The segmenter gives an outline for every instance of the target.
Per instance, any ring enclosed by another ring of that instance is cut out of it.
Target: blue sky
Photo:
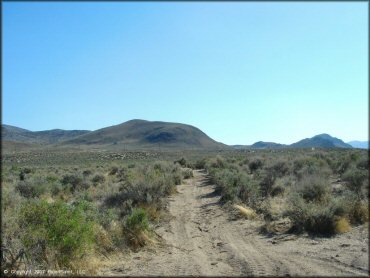
[[[3,54],[2,122],[35,131],[57,128],[93,130],[121,123],[131,119],[158,120],[191,124],[199,128],[216,140],[228,144],[251,144],[259,140],[290,143],[322,133],[328,133],[345,141],[368,140],[368,2],[276,2],[232,2],[197,2],[105,3],[101,2],[79,3],[58,2],[40,3],[4,2],[3,7]]]

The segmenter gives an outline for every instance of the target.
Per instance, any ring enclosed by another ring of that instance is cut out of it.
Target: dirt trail
[[[265,276],[281,276],[285,275],[298,276],[315,276],[319,275],[332,276],[368,276],[368,238],[367,227],[359,227],[354,229],[349,233],[332,238],[321,238],[297,237],[292,235],[269,238],[259,233],[258,228],[261,222],[241,219],[235,220],[218,205],[219,196],[214,193],[214,186],[209,184],[205,173],[200,171],[194,171],[194,177],[178,187],[179,193],[170,197],[169,211],[172,215],[167,224],[155,230],[163,239],[165,244],[130,254],[116,260],[109,266],[99,271],[99,275],[112,275],[147,276],[151,275],[162,276],[190,275],[205,276],[244,276],[248,275]]]

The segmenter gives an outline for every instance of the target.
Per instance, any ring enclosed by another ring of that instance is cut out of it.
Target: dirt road
[[[178,187],[179,193],[174,195],[170,198],[169,211],[172,216],[166,225],[157,228],[156,232],[163,238],[164,244],[160,244],[154,248],[150,248],[126,255],[99,272],[100,275],[113,275],[146,276],[150,275],[171,276],[195,275],[200,276],[247,276],[251,275],[260,276],[282,276],[286,275],[297,276],[315,276],[319,275],[332,276],[368,276],[368,240],[367,227],[359,227],[354,229],[349,233],[330,238],[311,238],[304,236],[287,235],[271,238],[259,233],[258,228],[261,222],[242,219],[233,219],[231,215],[223,210],[218,203],[219,197],[214,193],[214,186],[208,183],[206,174],[200,171],[194,171],[194,177]]]

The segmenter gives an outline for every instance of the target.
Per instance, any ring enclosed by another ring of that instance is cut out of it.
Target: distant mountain
[[[72,130],[52,129],[54,130],[40,131],[34,132],[35,136],[39,139],[44,141],[49,144],[53,144],[55,143],[62,142],[69,139],[78,137],[79,136],[90,133],[92,131],[84,130]]]
[[[349,142],[346,143],[350,145],[354,148],[365,149],[369,149],[369,141],[351,141]]]
[[[2,125],[2,140],[5,141],[19,142],[23,143],[40,144],[52,144],[56,143],[76,137],[91,132],[86,130],[65,130],[57,129],[42,131],[38,131],[34,132],[24,129],[9,125]]]
[[[238,150],[243,149],[250,149],[251,145],[231,145],[231,147],[235,149],[240,149]]]
[[[2,142],[8,142],[2,146],[12,146],[12,149],[21,148],[29,148],[35,145],[71,146],[78,147],[82,146],[98,148],[102,147],[130,149],[148,149],[152,148],[175,149],[226,149],[230,148],[237,149],[268,149],[291,148],[353,148],[368,148],[368,142],[353,141],[348,144],[339,139],[326,134],[317,135],[311,138],[304,139],[290,145],[286,145],[272,142],[266,142],[260,141],[250,145],[238,145],[228,146],[212,139],[199,129],[193,126],[179,123],[139,120],[135,119],[116,125],[92,131],[84,130],[65,130],[57,129],[35,132],[17,127],[8,125],[2,125]],[[32,146],[16,144],[14,142],[32,144]]]
[[[352,148],[352,146],[343,142],[343,141],[337,138],[331,136],[327,134],[321,134],[315,136],[311,138],[307,138],[297,142],[290,145],[288,146],[291,148],[313,148],[311,147],[320,148]]]
[[[8,125],[2,125],[1,133],[2,141],[12,141],[17,142],[30,143],[32,139],[32,132],[28,130]]]
[[[288,145],[271,142],[266,142],[260,141],[255,143],[251,145],[237,145],[231,146],[235,149],[270,149],[293,148],[352,148],[352,146],[343,142],[343,141],[337,138],[331,136],[327,134],[321,134],[313,137],[304,139],[292,144]],[[367,143],[365,142],[358,142],[361,143]],[[364,146],[359,144],[358,146]]]
[[[209,137],[199,129],[190,125],[175,123],[155,121],[135,120],[131,120],[124,123],[117,125],[100,129],[77,137],[62,143],[64,145],[113,145],[131,148],[166,148],[189,149],[224,149],[229,147],[221,143],[217,142]]]
[[[251,145],[251,148],[256,149],[273,149],[282,148],[286,147],[286,145],[272,142],[266,142],[260,141]]]

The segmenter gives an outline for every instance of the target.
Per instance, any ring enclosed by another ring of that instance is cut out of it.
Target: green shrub
[[[95,184],[102,183],[106,180],[105,179],[104,175],[100,174],[96,174],[92,179],[91,181]]]
[[[53,175],[49,176],[47,176],[46,179],[47,182],[50,183],[54,183],[58,181],[59,180],[57,176]]]
[[[348,157],[344,158],[346,159],[341,159],[337,161],[335,169],[335,172],[339,174],[342,174],[346,172],[349,167],[350,169],[350,167],[352,163],[351,159]]]
[[[212,173],[213,179],[216,185],[215,191],[221,194],[220,202],[226,202],[230,201],[233,202],[239,199],[240,200],[245,203],[249,206],[253,208],[255,207],[259,200],[260,193],[259,188],[257,182],[252,180],[245,174],[241,172],[234,169],[222,169]]]
[[[345,209],[342,203],[332,200],[328,203],[324,203],[306,202],[303,198],[298,195],[293,195],[289,200],[289,207],[286,211],[284,215],[289,217],[292,222],[292,230],[299,232],[305,231],[317,234],[326,234],[330,235],[336,232],[336,223],[339,219],[345,215]]]
[[[147,214],[145,210],[141,208],[135,208],[127,218],[125,222],[124,229],[126,233],[126,237],[128,240],[129,245],[135,248],[146,245],[146,243],[151,241],[148,235],[149,229],[149,225],[148,218]]]
[[[134,232],[139,231],[145,231],[149,230],[149,224],[147,215],[145,210],[141,208],[134,208],[132,212],[127,218],[125,222],[125,227],[130,230]]]
[[[186,167],[187,166],[187,162],[185,158],[182,157],[182,158],[176,161],[175,162],[175,163],[179,163],[182,167]]]
[[[74,174],[70,174],[68,175],[64,175],[61,181],[62,184],[65,185],[71,185],[71,188],[72,192],[73,192],[78,189],[79,189],[79,187],[82,183],[82,179],[78,176]]]
[[[363,224],[369,220],[369,211],[368,204],[365,203],[360,201],[361,200],[357,200],[349,205],[349,210],[348,212],[351,223],[356,224]]]
[[[59,193],[63,191],[63,187],[60,182],[57,181],[50,184],[51,191],[50,189],[52,195],[55,196],[59,194]]]
[[[153,169],[158,173],[164,173],[166,168],[167,167],[163,164],[165,163],[160,162],[156,162],[153,166]]]
[[[206,168],[225,168],[226,164],[225,160],[224,159],[224,158],[219,155],[215,156],[217,157],[211,159],[208,161],[208,165],[206,165]]]
[[[274,197],[279,195],[283,195],[285,191],[285,188],[284,187],[280,185],[275,185],[277,186],[272,187],[271,192],[271,196]]]
[[[260,186],[261,192],[263,195],[264,196],[270,196],[276,177],[272,171],[264,171],[261,176]]]
[[[33,172],[31,168],[26,167],[21,170],[21,171],[26,174],[32,173]]]
[[[128,179],[128,170],[124,167],[122,168],[120,168],[117,173],[117,178],[118,176],[119,181],[124,181]],[[130,168],[129,165],[128,168]],[[135,167],[135,164],[134,165]]]
[[[330,176],[331,172],[329,165],[327,164],[326,160],[308,156],[306,157],[305,157],[294,160],[293,165],[293,172],[295,176],[299,179],[303,178],[304,176],[311,175],[318,175],[328,177]]]
[[[21,236],[21,240],[26,249],[29,256],[37,262],[45,263],[48,265],[52,264],[54,267],[58,267],[70,266],[72,261],[84,255],[86,250],[92,247],[94,238],[93,229],[93,223],[87,220],[83,212],[80,207],[71,206],[62,202],[58,202],[50,204],[44,201],[34,201],[28,203],[21,208],[19,219],[19,224],[22,230]]]
[[[73,203],[73,206],[78,207],[84,215],[84,218],[88,221],[89,221],[100,224],[102,227],[106,228],[110,225],[112,221],[117,220],[118,220],[118,212],[115,210],[110,208],[98,207],[86,196],[81,196],[83,197],[77,200]]]
[[[193,173],[192,169],[190,169],[186,168],[188,169],[184,169],[183,168],[182,173],[184,179],[188,179],[193,177]]]
[[[369,220],[369,210],[368,201],[362,200],[361,199],[356,193],[351,192],[347,192],[342,198],[344,199],[342,201],[346,208],[347,216],[347,217],[350,221],[353,224],[363,224]]]
[[[283,188],[284,189],[292,186],[294,182],[294,177],[289,175],[290,176],[286,176],[279,178],[278,177],[275,181],[274,186]]]
[[[84,177],[87,177],[91,175],[92,173],[92,171],[88,169],[86,171],[85,169],[82,173]]]
[[[236,187],[237,177],[236,179],[236,174],[235,172],[228,169],[216,170],[215,169],[209,173],[212,177],[213,182],[216,184],[215,191],[218,193],[222,194],[225,189],[225,188],[232,187]]]
[[[255,209],[258,208],[259,204],[262,200],[261,196],[261,192],[257,182],[252,180],[245,176],[241,179],[241,183],[238,190],[238,197],[239,199],[250,207]]]
[[[204,159],[200,159],[195,162],[195,169],[201,170],[199,169],[205,169],[206,163],[206,159],[202,158]]]
[[[26,175],[31,173],[33,172],[32,169],[25,167],[26,168],[22,168],[19,174],[19,178],[21,181],[25,180]]]
[[[282,177],[289,173],[289,168],[287,162],[285,161],[277,161],[277,162],[272,165],[272,166],[268,168],[268,172],[269,171],[273,172],[274,176],[277,177]]]
[[[109,175],[116,175],[118,172],[119,168],[116,166],[115,166],[111,168],[109,172]]]
[[[233,202],[237,200],[238,193],[240,189],[234,186],[227,186],[222,188],[221,197],[220,201],[224,203],[229,201]]]
[[[305,176],[298,182],[297,187],[297,191],[302,197],[305,201],[309,201],[320,202],[325,201],[329,193],[329,186],[328,182],[324,177],[313,175],[308,175],[310,176]]]
[[[20,181],[24,181],[26,176],[24,172],[21,171],[19,174],[19,179]]]
[[[164,163],[158,163],[156,167],[138,167],[134,174],[127,176],[127,180],[123,182],[125,186],[121,186],[120,192],[112,194],[105,199],[104,204],[109,207],[116,207],[127,201],[131,201],[133,206],[144,204],[161,203],[161,198],[175,192],[175,185],[182,183],[182,173],[179,167]]]
[[[33,183],[29,181],[21,181],[16,185],[16,189],[20,194],[20,195],[26,198],[34,198],[39,197],[46,192],[47,189],[45,184],[44,183],[40,184]]]
[[[179,171],[172,174],[173,183],[176,185],[180,185],[182,183],[182,179],[183,177],[181,172]]]
[[[356,168],[350,168],[342,175],[342,179],[347,182],[347,186],[349,189],[357,194],[361,194],[361,191],[365,181],[367,180],[368,176],[368,172],[365,170],[360,170]]]
[[[369,165],[369,159],[368,157],[364,157],[362,158],[358,161],[356,165],[358,169],[368,170],[370,168]]]
[[[248,163],[249,168],[252,173],[263,167],[263,163],[261,159],[255,159]]]

